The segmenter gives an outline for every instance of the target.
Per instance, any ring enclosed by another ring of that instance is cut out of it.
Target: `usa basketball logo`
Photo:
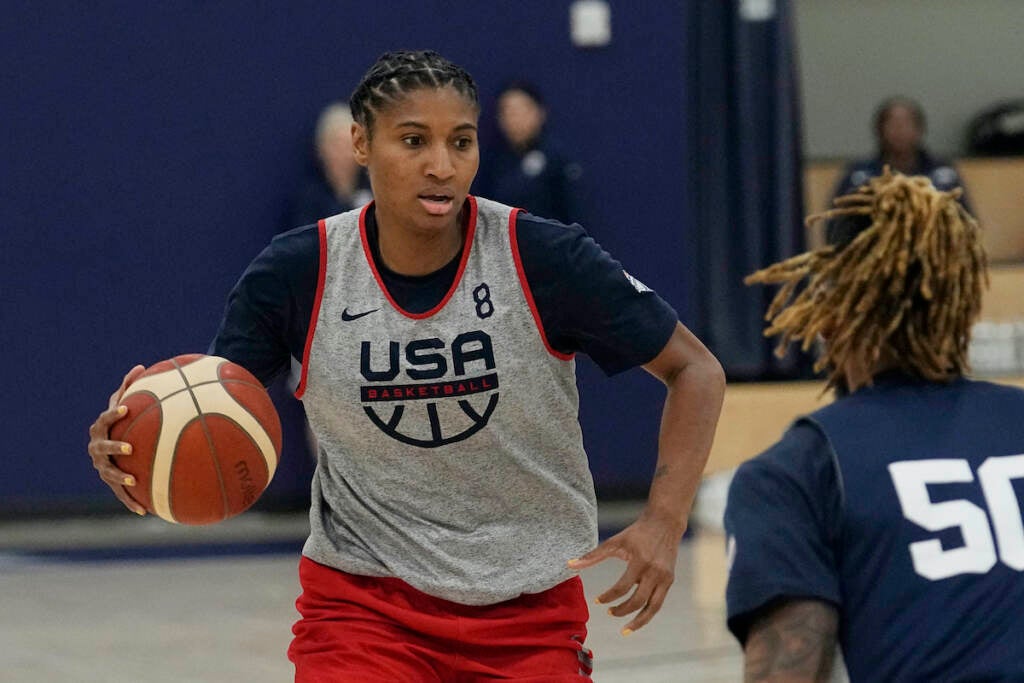
[[[373,424],[390,437],[405,444],[426,448],[434,448],[465,440],[486,426],[499,401],[499,384],[491,339],[482,329],[461,333],[449,342],[436,337],[412,340],[404,344],[397,341],[384,343],[361,342],[361,374],[366,383],[360,387],[360,397],[365,412]]]

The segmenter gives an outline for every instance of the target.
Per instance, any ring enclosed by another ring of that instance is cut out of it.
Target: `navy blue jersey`
[[[564,354],[585,353],[610,375],[651,361],[667,342],[678,320],[675,311],[652,291],[639,284],[578,225],[567,225],[519,212],[515,229],[520,258],[546,339],[554,351]],[[239,363],[267,384],[302,360],[317,288],[320,248],[316,224],[282,233],[249,265],[229,296],[226,311],[209,352]],[[404,309],[414,314],[430,310],[444,298],[458,270],[459,256],[433,274],[407,277],[384,267],[377,247],[375,218],[372,205],[367,213],[367,233],[373,259],[390,296]]]
[[[949,161],[935,157],[925,150],[920,150],[916,167],[906,172],[907,175],[920,175],[927,176],[939,191],[950,191],[956,188],[963,188],[963,181],[957,170]],[[851,193],[874,177],[882,175],[885,163],[881,157],[857,160],[847,165],[840,179],[834,189],[833,198]],[[972,211],[965,192],[960,201],[967,210]]]
[[[888,376],[796,422],[777,445],[740,467],[730,489],[725,520],[731,564],[727,595],[729,628],[743,642],[756,611],[782,598],[814,598],[834,604],[840,612],[839,639],[851,681],[1024,681],[1024,538],[1021,506],[1024,499],[1024,390],[962,379],[945,386]]]

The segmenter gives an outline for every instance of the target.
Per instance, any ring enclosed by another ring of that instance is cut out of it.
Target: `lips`
[[[447,214],[453,209],[453,204],[454,196],[445,192],[426,192],[418,195],[419,201],[429,214],[441,216]]]

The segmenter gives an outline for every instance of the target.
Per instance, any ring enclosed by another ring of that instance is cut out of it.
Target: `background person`
[[[927,128],[925,112],[919,103],[905,96],[895,96],[885,100],[878,105],[872,120],[872,129],[876,142],[876,152],[873,157],[854,161],[848,164],[833,193],[833,198],[852,193],[871,178],[881,175],[886,165],[901,174],[927,176],[938,190],[947,191],[963,187],[963,181],[953,164],[947,160],[934,156],[925,146],[924,139]],[[960,200],[969,211],[972,210],[965,194],[961,194]],[[829,242],[835,242],[834,237],[826,235]],[[831,223],[826,226],[827,231],[831,229]]]
[[[503,87],[497,99],[497,120],[501,137],[494,149],[490,149],[482,160],[478,186],[480,194],[538,215],[569,223],[582,221],[578,186],[583,172],[579,163],[572,161],[545,130],[548,113],[539,89],[527,81],[516,80]]]
[[[291,200],[285,225],[290,228],[316,223],[320,219],[360,207],[372,199],[368,181],[362,168],[356,161],[353,154],[351,131],[353,120],[347,104],[335,102],[327,106],[318,117],[314,137],[316,168],[301,188]]]

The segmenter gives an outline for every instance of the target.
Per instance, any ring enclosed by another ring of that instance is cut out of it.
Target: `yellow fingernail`
[[[134,486],[136,482],[135,481],[134,477],[130,476],[126,476],[123,480],[123,484],[127,486]]]
[[[630,635],[633,633],[633,629],[625,628],[621,631],[621,635],[625,637]]]
[[[144,510],[134,510],[135,513],[140,516],[144,516],[146,514]]]
[[[608,608],[607,610],[607,614],[611,616],[615,616],[614,615],[612,612],[612,608]]]
[[[125,443],[121,445],[120,449],[122,454],[129,454],[132,452],[132,448],[130,444]]]
[[[121,405],[117,407],[117,414],[122,415],[123,415],[128,411],[127,406]]]
[[[578,558],[568,559],[567,563],[570,567],[576,564],[580,561]]]
[[[594,604],[599,605],[603,604],[599,597],[594,599]]]

